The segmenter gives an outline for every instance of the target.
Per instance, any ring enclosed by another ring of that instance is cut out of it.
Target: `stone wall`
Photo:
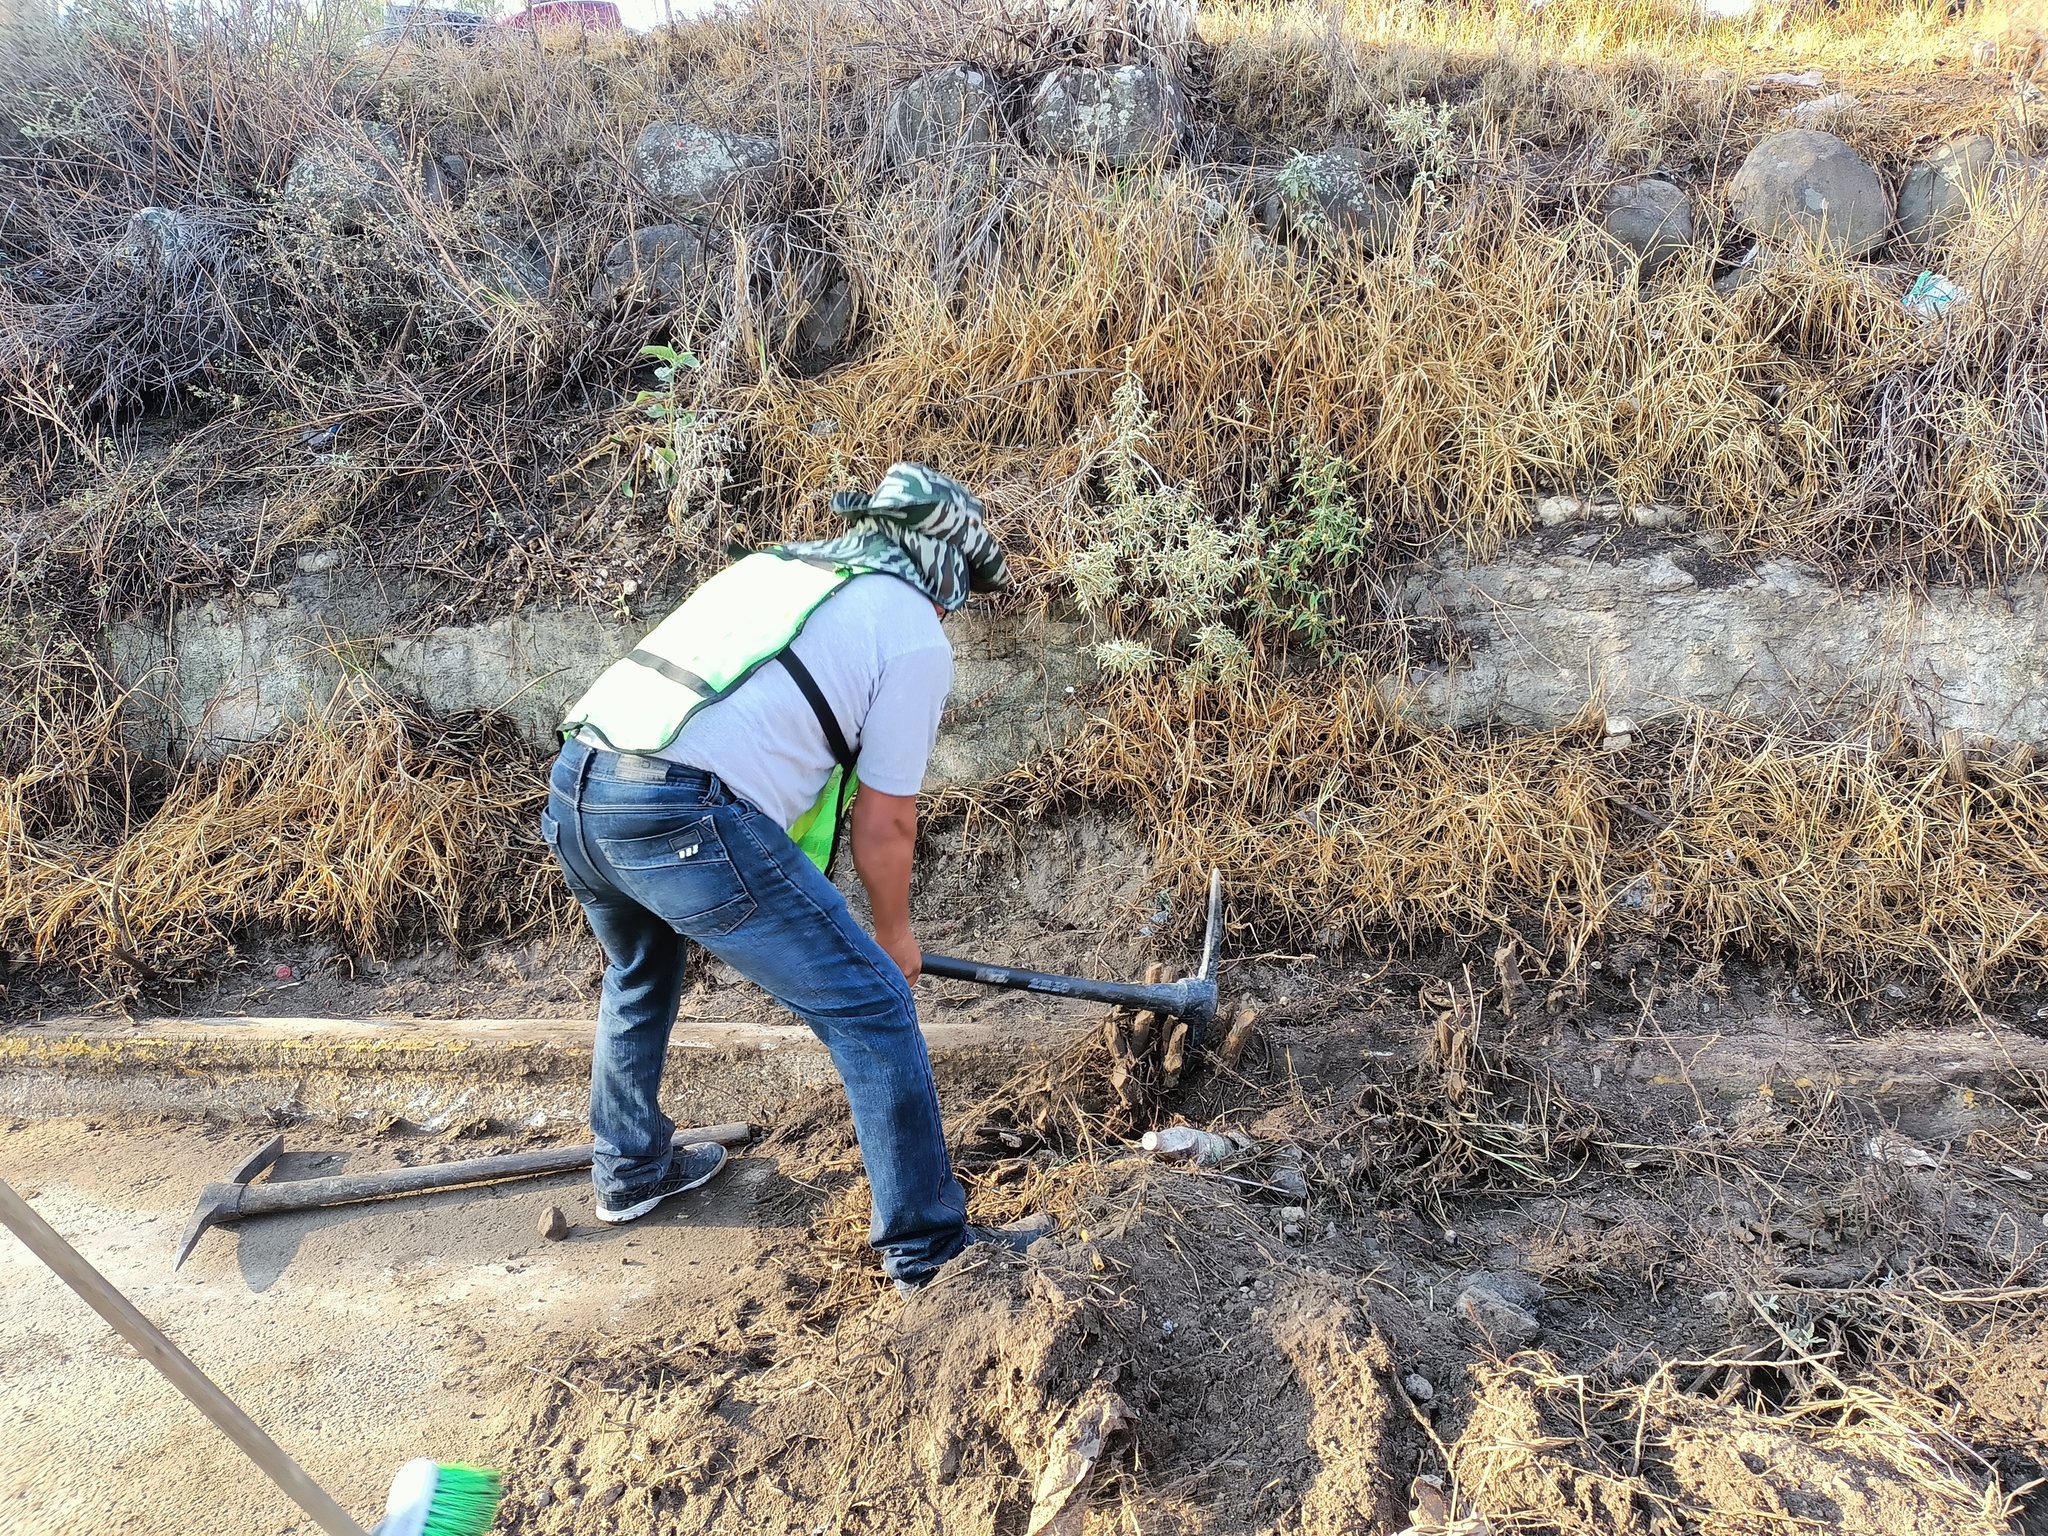
[[[1422,711],[1441,723],[1547,726],[1569,719],[1590,700],[1640,721],[1693,706],[1762,716],[1875,709],[1900,714],[1932,740],[1951,730],[1988,742],[2048,740],[2048,581],[2036,574],[2000,587],[1841,591],[1815,568],[1784,559],[1745,565],[1675,542],[1625,557],[1524,546],[1483,565],[1419,572],[1408,581],[1404,600],[1413,613],[1441,619],[1454,631],[1453,661],[1412,671],[1405,681]]]
[[[470,624],[406,625],[394,616],[414,604],[335,574],[304,574],[283,590],[180,609],[171,619],[123,625],[111,638],[117,673],[134,690],[132,714],[154,749],[217,754],[259,740],[308,712],[350,674],[366,674],[384,688],[444,713],[484,708],[509,713],[537,747],[551,742],[557,721],[589,681],[657,620],[658,614],[627,620],[589,608],[541,605]],[[994,778],[1050,744],[1081,717],[1075,694],[1093,675],[1075,622],[1034,615],[1009,617],[969,612],[947,621],[956,651],[956,684],[927,787],[937,789]]]
[[[1604,533],[1529,539],[1493,561],[1424,565],[1408,576],[1400,601],[1410,615],[1439,627],[1445,658],[1388,677],[1428,721],[1459,727],[1491,723],[1541,729],[1570,719],[1590,702],[1641,722],[1694,707],[1772,717],[1875,710],[1902,715],[1931,740],[1953,730],[1982,743],[2048,740],[2048,578],[2032,575],[2000,587],[1840,590],[1818,570],[1784,559],[1751,564],[1710,553],[1701,540],[1658,538],[1617,554]],[[282,591],[184,608],[172,621],[123,626],[112,640],[119,673],[135,689],[136,715],[162,750],[216,753],[262,738],[325,698],[352,671],[438,711],[505,710],[538,747],[584,684],[654,620],[553,605],[470,623],[406,626],[393,617],[409,605],[335,574],[303,575]],[[970,611],[948,621],[957,656],[955,689],[929,779],[932,789],[989,781],[1063,737],[1085,716],[1079,701],[1095,675],[1085,626],[1072,618]]]

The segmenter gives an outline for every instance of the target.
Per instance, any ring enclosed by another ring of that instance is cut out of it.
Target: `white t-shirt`
[[[952,649],[929,598],[895,576],[873,573],[854,577],[813,612],[792,646],[832,708],[847,743],[856,753],[860,782],[886,794],[910,796],[919,792],[953,676]],[[787,829],[816,802],[835,762],[814,711],[786,669],[771,661],[724,698],[701,709],[659,756],[710,772]]]

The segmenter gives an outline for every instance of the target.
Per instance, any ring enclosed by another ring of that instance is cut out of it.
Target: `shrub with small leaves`
[[[1454,107],[1446,103],[1433,107],[1424,102],[1410,101],[1386,108],[1383,122],[1395,146],[1415,159],[1414,183],[1426,199],[1450,180],[1456,168],[1457,154],[1453,131]]]
[[[1180,672],[1184,686],[1195,687],[1210,683],[1238,685],[1248,680],[1253,670],[1254,658],[1244,639],[1228,626],[1219,622],[1211,622],[1200,627],[1193,636],[1193,656]]]
[[[1067,572],[1082,606],[1091,613],[1105,613],[1122,605],[1124,600],[1117,548],[1113,542],[1104,542],[1079,551],[1069,560]]]
[[[1241,605],[1239,589],[1252,566],[1244,530],[1226,527],[1206,513],[1193,487],[1170,485],[1145,456],[1156,423],[1138,379],[1128,372],[1114,393],[1098,449],[1104,495],[1096,510],[1104,536],[1070,556],[1066,570],[1084,610],[1101,621],[1122,613],[1139,613],[1152,627],[1173,632],[1209,621]]]
[[[1345,594],[1368,555],[1376,521],[1352,492],[1353,466],[1329,448],[1299,445],[1268,516],[1234,525],[1208,512],[1191,487],[1170,485],[1146,457],[1156,422],[1138,379],[1127,372],[1100,427],[1097,451],[1103,498],[1094,508],[1102,535],[1070,556],[1065,569],[1083,610],[1104,627],[1135,623],[1188,659],[1181,675],[1189,683],[1233,681],[1250,675],[1255,655],[1246,635],[1299,636],[1327,656],[1338,648]],[[1117,675],[1147,675],[1163,658],[1160,647],[1119,636],[1098,646],[1097,661]]]
[[[1280,506],[1257,542],[1257,585],[1253,605],[1256,615],[1306,639],[1325,654],[1334,649],[1341,627],[1338,587],[1367,554],[1376,522],[1349,490],[1350,465],[1328,449],[1300,448]]]
[[[1116,638],[1100,642],[1093,649],[1094,659],[1106,674],[1115,677],[1148,677],[1156,670],[1162,658],[1151,645],[1130,638]]]

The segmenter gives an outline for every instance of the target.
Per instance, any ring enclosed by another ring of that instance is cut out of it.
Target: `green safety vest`
[[[696,712],[735,691],[762,666],[774,661],[788,671],[817,717],[836,763],[817,801],[789,828],[789,835],[820,870],[830,873],[844,815],[858,787],[854,754],[816,680],[790,647],[814,612],[862,571],[845,565],[807,560],[772,549],[746,556],[707,580],[626,656],[606,670],[569,711],[560,728],[565,739],[587,730],[620,753],[655,754],[669,747]]]

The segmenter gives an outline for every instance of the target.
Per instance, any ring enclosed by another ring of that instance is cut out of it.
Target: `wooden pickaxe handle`
[[[393,1169],[341,1174],[244,1186],[230,1219],[295,1210],[314,1209],[378,1199],[384,1197],[566,1171],[590,1166],[594,1148],[585,1145],[489,1156]],[[744,1146],[754,1133],[751,1124],[735,1123],[676,1132],[675,1146],[711,1143],[729,1147]]]
[[[571,1170],[589,1166],[595,1151],[590,1145],[482,1157],[443,1163],[261,1184],[250,1181],[274,1163],[282,1150],[282,1138],[274,1138],[225,1181],[208,1184],[202,1192],[174,1257],[173,1268],[180,1268],[205,1232],[215,1225],[253,1216],[358,1203],[391,1196]],[[753,1127],[743,1122],[676,1131],[674,1146],[711,1142],[728,1147],[744,1146],[753,1136]]]
[[[295,1461],[4,1181],[0,1181],[0,1223],[4,1223],[50,1270],[99,1313],[139,1353],[206,1416],[329,1536],[367,1536],[363,1529]]]

